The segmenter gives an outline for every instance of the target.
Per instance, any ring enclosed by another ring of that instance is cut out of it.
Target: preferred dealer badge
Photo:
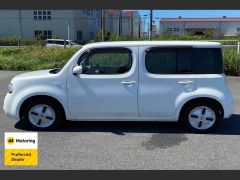
[[[14,133],[6,132],[5,135],[5,141],[4,162],[5,166],[37,166],[38,164],[38,135],[37,133],[13,132]]]

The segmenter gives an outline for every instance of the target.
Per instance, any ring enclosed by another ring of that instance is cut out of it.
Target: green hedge
[[[226,49],[223,51],[224,59],[224,70],[226,75],[240,76],[240,54],[237,54],[237,51],[234,49]]]
[[[76,48],[43,48],[36,46],[32,46],[32,47],[17,49],[19,48],[0,48],[0,70],[36,70],[47,69],[57,67],[62,67],[69,59],[74,53],[78,51],[78,49]]]
[[[41,40],[37,40],[31,39],[33,40],[28,40],[24,39],[20,40],[16,38],[0,38],[0,46],[17,46],[19,45],[19,41],[20,41],[20,45],[23,46],[41,46],[42,42]]]

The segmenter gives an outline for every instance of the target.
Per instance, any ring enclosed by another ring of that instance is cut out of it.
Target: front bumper
[[[17,112],[15,111],[17,111],[16,108],[13,107],[13,95],[8,93],[7,93],[4,99],[3,110],[6,115],[11,117],[14,118],[18,118]]]

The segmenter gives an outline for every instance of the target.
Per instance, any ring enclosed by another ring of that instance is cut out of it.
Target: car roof
[[[123,46],[127,47],[132,46],[184,46],[203,47],[212,47],[219,48],[221,47],[221,43],[217,42],[199,41],[116,41],[112,42],[102,42],[90,43],[84,46],[89,48],[104,47],[110,47],[108,46],[114,47]]]

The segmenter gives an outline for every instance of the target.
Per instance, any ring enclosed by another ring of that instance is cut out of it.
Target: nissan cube
[[[5,114],[20,120],[20,122],[31,129],[42,130],[46,130],[55,128],[62,124],[64,120],[82,121],[180,121],[188,128],[193,131],[203,133],[215,128],[221,119],[230,117],[233,109],[233,102],[231,93],[227,86],[223,69],[223,61],[221,47],[221,43],[211,42],[183,41],[137,41],[133,42],[104,42],[88,44],[84,46],[60,69],[56,69],[37,71],[24,73],[13,78],[10,83],[8,92],[5,98],[3,107]]]

